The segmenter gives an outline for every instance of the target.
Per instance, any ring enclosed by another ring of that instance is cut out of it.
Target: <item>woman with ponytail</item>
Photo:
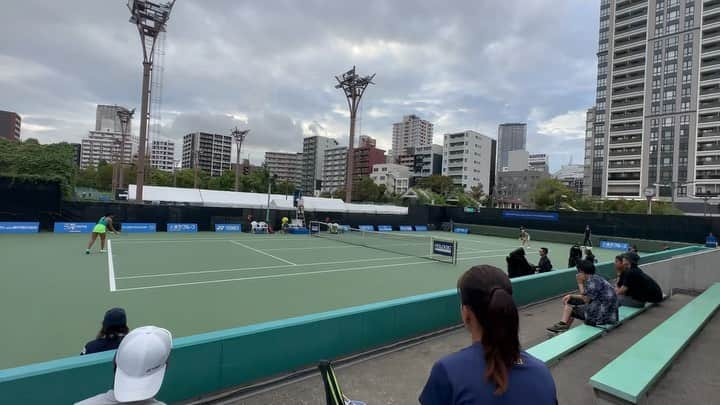
[[[440,360],[433,367],[429,378],[420,397],[420,403],[424,405],[456,405],[520,404],[557,405],[555,384],[549,371],[543,363],[520,349],[518,333],[519,321],[518,311],[512,296],[512,285],[505,272],[493,266],[482,265],[471,268],[459,278],[457,287],[460,298],[462,320],[472,337],[472,345]]]

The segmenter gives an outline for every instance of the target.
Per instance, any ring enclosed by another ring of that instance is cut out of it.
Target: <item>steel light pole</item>
[[[237,155],[235,172],[235,176],[234,191],[239,191],[239,183],[241,168],[240,169],[241,161],[241,148],[244,141],[246,137],[250,131],[249,129],[245,130],[240,130],[236,127],[231,133],[231,135],[235,140],[237,147]]]
[[[346,194],[345,203],[351,203],[352,192],[354,149],[354,144],[355,128],[357,112],[361,99],[368,85],[374,84],[372,81],[376,74],[368,76],[362,77],[357,74],[355,66],[353,68],[341,75],[335,77],[338,83],[335,87],[343,90],[346,97],[350,113],[350,120],[349,141],[347,158],[346,177],[345,188],[346,186]]]
[[[145,167],[148,123],[150,111],[150,85],[156,40],[160,33],[165,31],[167,22],[175,0],[162,4],[148,0],[129,0],[127,6],[131,13],[130,22],[138,27],[143,53],[143,75],[140,126],[140,135],[138,151],[136,188],[136,202],[143,202],[143,188],[145,177]]]
[[[126,108],[122,108],[117,111],[117,115],[121,125],[120,159],[119,171],[118,178],[118,187],[122,189],[124,186],[124,175],[125,153],[125,146],[126,138],[129,133],[130,122],[135,112],[135,109],[129,110]]]

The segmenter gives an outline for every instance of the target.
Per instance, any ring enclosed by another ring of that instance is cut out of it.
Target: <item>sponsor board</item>
[[[374,231],[374,226],[372,225],[359,225],[359,229],[363,231]]]
[[[124,233],[152,233],[156,232],[157,228],[157,223],[121,223],[121,231]]]
[[[54,225],[54,233],[91,233],[96,223],[92,222],[56,222]]]
[[[469,228],[461,227],[454,227],[453,230],[454,233],[469,234]]]
[[[609,240],[601,240],[600,243],[600,248],[615,250],[628,250],[630,246],[629,243],[625,242]]]
[[[215,224],[215,232],[228,233],[233,233],[242,232],[242,229],[241,224]]]
[[[391,225],[378,225],[378,231],[381,232],[389,232],[393,230]]]
[[[454,256],[455,246],[455,242],[437,240],[433,240],[433,254],[445,256],[452,257]]]
[[[417,225],[413,227],[415,228],[415,231],[428,231],[428,227],[425,225]]]
[[[167,232],[190,233],[198,232],[198,225],[194,223],[167,223]]]
[[[399,228],[400,231],[413,231],[413,227],[408,225],[400,225]]]
[[[39,232],[39,222],[0,222],[0,233],[7,234],[35,233]]]

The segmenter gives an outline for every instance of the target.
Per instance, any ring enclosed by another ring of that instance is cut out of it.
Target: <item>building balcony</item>
[[[617,87],[612,90],[611,97],[624,96],[628,99],[628,96],[644,96],[644,84],[642,83],[629,86]]]
[[[614,53],[613,62],[618,63],[628,61],[640,57],[645,57],[646,49],[644,43],[643,45],[637,46],[621,51],[615,51]]]
[[[630,121],[631,122],[637,121],[637,118],[642,118],[643,114],[642,108],[638,110],[628,110],[616,112],[611,113],[610,119],[613,123],[626,122]]]
[[[627,149],[610,149],[609,153],[609,157],[616,157],[623,156],[621,157],[634,156],[640,156],[642,152],[641,153],[641,148],[631,148]]]
[[[640,180],[640,171],[634,171],[632,172],[609,172],[607,179],[609,181],[629,181],[636,182]]]
[[[613,145],[620,144],[641,143],[642,141],[642,136],[640,135],[628,135],[624,136],[611,136],[610,139],[610,144]]]
[[[622,50],[630,48],[639,43],[644,43],[647,37],[646,32],[643,30],[638,33],[628,36],[624,36],[621,38],[616,38],[614,42],[614,50]]]
[[[630,109],[627,107],[633,106],[642,107],[644,104],[644,97],[631,97],[633,98],[628,98],[612,99],[611,104],[611,112],[616,112],[621,110],[625,110]]]
[[[647,23],[647,7],[642,7],[636,9],[633,11],[621,14],[616,14],[615,25],[616,27],[621,26],[623,27],[628,26],[635,27],[640,23],[644,28]]]
[[[696,160],[696,167],[705,166],[720,166],[720,156],[704,156],[702,157],[698,157]]]
[[[716,0],[711,0],[713,1],[704,1],[703,4],[703,16],[708,15],[719,13],[720,13],[720,1]]]
[[[617,1],[616,6],[616,13],[624,12],[623,13],[632,11],[640,8],[647,7],[649,1],[645,0],[628,0],[624,1],[620,0],[622,1]]]
[[[639,171],[641,168],[641,164],[639,159],[637,160],[624,160],[610,161],[608,164],[608,171]]]

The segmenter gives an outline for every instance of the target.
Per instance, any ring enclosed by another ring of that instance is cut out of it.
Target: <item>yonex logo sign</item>
[[[241,232],[241,228],[242,229],[240,224],[215,224],[215,231],[218,232]]]

